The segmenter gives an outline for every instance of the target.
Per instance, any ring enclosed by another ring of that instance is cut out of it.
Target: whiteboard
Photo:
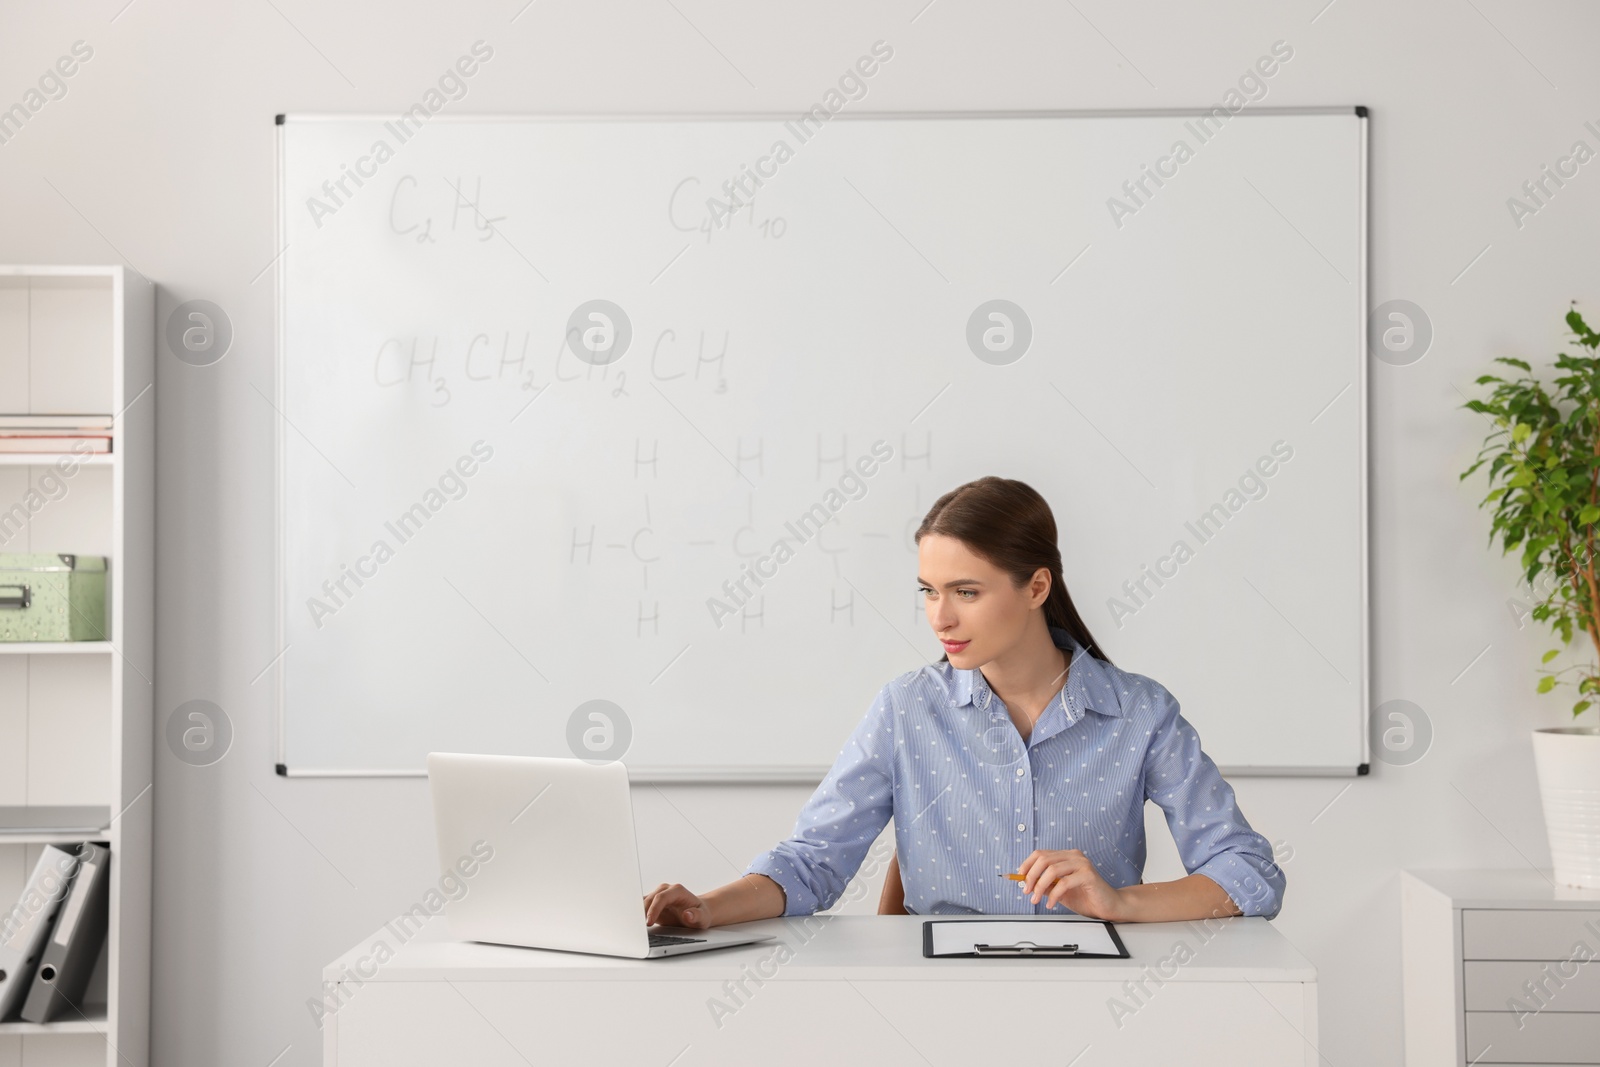
[[[791,116],[571,118],[436,115],[418,130],[378,115],[279,118],[279,773],[420,774],[429,750],[570,755],[587,722],[639,780],[816,780],[888,680],[940,657],[916,590],[915,526],[940,493],[986,473],[1026,480],[1053,504],[1069,590],[1095,638],[1117,664],[1171,689],[1214,760],[1232,773],[1355,774],[1368,762],[1365,484],[1366,118],[1344,109],[1248,109],[1224,119],[1190,112],[850,115],[799,127]]]

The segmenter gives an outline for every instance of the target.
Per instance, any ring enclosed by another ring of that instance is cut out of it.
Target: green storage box
[[[0,553],[0,642],[26,642],[106,640],[107,558],[58,554],[26,554]]]

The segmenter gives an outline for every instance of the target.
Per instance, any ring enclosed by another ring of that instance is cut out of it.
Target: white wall
[[[237,333],[228,356],[203,368],[160,354],[158,720],[195,697],[221,704],[237,730],[232,752],[212,767],[186,766],[158,742],[154,1063],[318,1064],[320,1039],[306,1006],[323,963],[414,901],[434,878],[424,781],[286,781],[272,775],[270,676],[256,680],[275,655],[272,577],[273,305],[273,114],[282,111],[397,112],[480,37],[496,49],[457,109],[487,111],[781,110],[807,106],[877,38],[892,42],[896,57],[871,83],[871,109],[1152,107],[1212,103],[1279,38],[1295,55],[1270,82],[1269,105],[1364,103],[1372,108],[1372,301],[1407,298],[1425,308],[1437,331],[1431,352],[1414,365],[1371,370],[1373,699],[1411,699],[1432,719],[1433,747],[1419,763],[1349,780],[1239,780],[1243,807],[1264,834],[1290,847],[1288,904],[1276,924],[1321,970],[1323,1052],[1330,1063],[1401,1063],[1397,871],[1408,866],[1547,865],[1527,731],[1565,720],[1562,700],[1533,695],[1534,664],[1550,642],[1507,610],[1517,571],[1485,544],[1480,483],[1458,483],[1486,428],[1459,406],[1493,355],[1554,353],[1570,298],[1600,318],[1600,162],[1591,163],[1519,230],[1504,203],[1520,185],[1600,124],[1599,11],[1593,4],[1439,0],[1120,5],[969,2],[757,5],[690,0],[580,5],[516,0],[470,5],[90,0],[74,5],[6,4],[0,30],[0,106],[8,106],[80,38],[95,54],[0,152],[0,262],[126,262],[161,286],[158,323],[181,301],[206,298],[225,308]],[[670,787],[637,795],[645,879],[719,885],[790,827],[806,788]],[[1158,819],[1150,877],[1173,875],[1171,843]],[[1240,328],[1249,328],[1250,293],[1239,293]]]

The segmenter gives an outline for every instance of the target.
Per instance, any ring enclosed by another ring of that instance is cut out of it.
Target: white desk
[[[920,916],[821,916],[760,920],[747,927],[777,934],[779,940],[657,960],[633,960],[451,941],[441,916],[405,940],[387,926],[325,968],[330,1009],[323,1020],[326,1067],[398,1067],[463,1063],[496,1067],[579,1064],[679,1067],[850,1063],[934,1065],[1006,1062],[1078,1067],[1215,1064],[1242,1067],[1318,1064],[1316,974],[1314,966],[1263,918],[1216,920],[1209,930],[1197,923],[1129,924],[1119,926],[1130,960],[923,959]]]

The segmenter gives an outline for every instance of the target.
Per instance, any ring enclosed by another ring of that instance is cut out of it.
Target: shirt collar
[[[1084,711],[1091,710],[1104,715],[1121,717],[1122,709],[1103,662],[1090,654],[1063,628],[1052,626],[1048,629],[1057,647],[1072,650],[1067,684],[1057,701],[1065,700],[1065,709],[1069,724],[1080,720]],[[980,669],[952,669],[955,677],[953,703],[957,706],[970,705],[986,709],[997,699]]]

